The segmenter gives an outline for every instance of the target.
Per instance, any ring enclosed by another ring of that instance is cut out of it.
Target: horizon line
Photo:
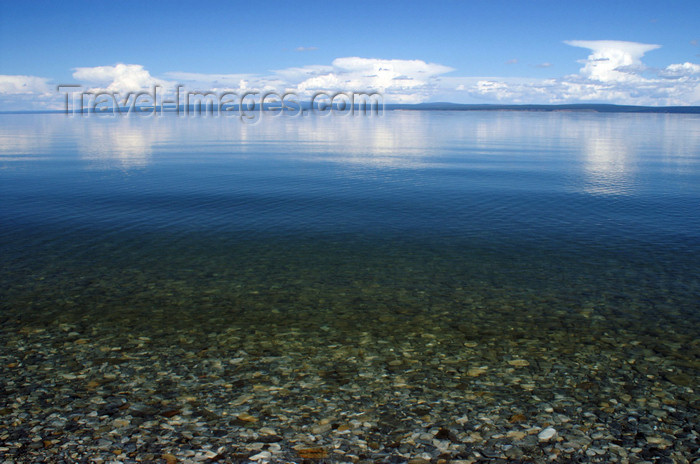
[[[461,103],[438,101],[434,102],[410,103],[386,103],[380,106],[385,110],[448,111],[528,111],[554,112],[563,110],[574,111],[600,112],[637,113],[663,113],[686,114],[700,114],[700,106],[659,106],[623,105],[608,103],[576,103],[554,104],[532,104],[528,103],[514,104],[482,103]],[[73,109],[69,111],[65,109],[26,110],[0,110],[0,114],[106,114],[121,110],[127,111],[130,107],[108,107],[106,111],[101,111]],[[212,105],[203,106],[197,105],[164,106],[143,105],[133,108],[138,110],[137,113],[154,112],[166,113],[182,111],[208,113]],[[263,108],[263,112],[283,109],[274,102],[269,102]],[[307,110],[310,106],[310,102],[299,102]],[[362,104],[355,104],[354,109],[363,109]],[[232,105],[229,109],[237,109],[239,105]],[[260,111],[259,107],[246,111]]]

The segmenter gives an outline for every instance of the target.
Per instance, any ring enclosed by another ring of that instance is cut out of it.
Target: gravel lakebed
[[[65,463],[332,462],[443,463],[568,462],[675,463],[700,462],[700,396],[697,391],[700,353],[700,343],[693,331],[660,324],[654,329],[590,309],[565,314],[487,307],[472,302],[470,311],[461,314],[433,307],[430,312],[407,310],[348,311],[326,310],[210,312],[204,311],[120,311],[109,315],[64,311],[53,316],[34,317],[14,312],[3,312],[0,360],[0,463]]]

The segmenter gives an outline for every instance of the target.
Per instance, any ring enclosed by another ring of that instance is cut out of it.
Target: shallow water
[[[329,305],[348,308],[339,293],[359,298],[367,287],[381,287],[360,312],[378,310],[378,301],[397,301],[400,292],[425,292],[410,305],[429,312],[430,300],[438,299],[447,311],[470,311],[453,293],[464,286],[474,298],[490,297],[495,289],[527,308],[536,293],[548,295],[551,311],[575,312],[590,306],[647,320],[650,325],[675,314],[697,320],[700,231],[700,119],[692,116],[444,112],[389,112],[382,117],[346,118],[295,117],[266,119],[254,126],[222,118],[85,118],[56,115],[4,115],[0,140],[2,284],[9,294],[3,304],[31,317],[72,311],[91,312],[99,301],[102,315],[139,306],[162,310],[242,309],[246,304],[292,311],[303,305],[300,294],[313,291]]]
[[[38,419],[45,416],[12,399],[48,382],[55,391],[86,389],[85,398],[96,391],[106,398],[130,392],[129,404],[157,400],[198,418],[197,407],[187,408],[193,394],[221,423],[246,411],[261,421],[229,425],[237,439],[265,424],[275,428],[291,447],[298,432],[318,436],[313,444],[333,448],[337,426],[353,414],[374,414],[375,438],[338,445],[372,461],[400,453],[377,439],[454,423],[457,417],[489,416],[497,424],[522,411],[540,429],[555,420],[541,405],[555,403],[581,426],[586,404],[615,418],[615,404],[636,406],[665,390],[680,416],[673,424],[679,431],[698,420],[696,385],[700,364],[700,118],[693,115],[481,112],[389,112],[379,117],[277,117],[252,126],[224,118],[110,118],[51,115],[0,115],[0,272],[4,409]],[[484,457],[509,449],[482,439],[473,441]],[[660,455],[683,454],[697,444],[697,432],[690,445],[679,438],[677,449],[657,449]],[[329,416],[338,422],[334,430],[316,433],[311,428]],[[88,416],[80,395],[67,403]],[[555,452],[544,444],[524,457]],[[275,403],[280,388],[287,390],[283,407]],[[410,409],[417,404],[430,404],[432,413]],[[472,433],[476,425],[464,422],[462,433]],[[607,448],[600,461],[617,460]],[[240,404],[233,400],[249,393],[254,397]],[[177,380],[158,384],[163,375]]]

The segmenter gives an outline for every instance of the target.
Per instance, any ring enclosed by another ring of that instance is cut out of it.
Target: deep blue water
[[[681,330],[696,332],[700,294],[700,117],[692,115],[492,112],[389,112],[379,117],[277,117],[251,125],[222,118],[178,118],[173,115],[149,118],[68,117],[64,115],[0,115],[0,244],[3,311],[31,314],[93,311],[98,300],[101,314],[137,307],[145,311],[173,307],[214,312],[251,303],[232,289],[249,288],[258,308],[286,306],[292,312],[310,288],[324,304],[343,306],[347,294],[360,294],[364,284],[377,283],[383,289],[356,311],[371,311],[376,300],[398,301],[400,292],[419,290],[424,293],[406,304],[428,309],[436,303],[448,311],[469,311],[469,306],[452,299],[451,289],[464,288],[494,304],[516,301],[522,309],[573,312],[592,304],[604,314],[621,312],[630,318],[676,317]]]

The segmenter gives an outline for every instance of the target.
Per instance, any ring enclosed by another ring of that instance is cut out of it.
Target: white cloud
[[[164,80],[152,77],[149,72],[141,65],[119,63],[113,66],[83,67],[79,68],[75,68],[73,76],[76,80],[100,86],[89,90],[94,91],[103,91],[110,92],[125,93],[150,89],[155,85],[159,85],[165,87],[172,84]]]
[[[324,67],[294,68],[297,76],[305,74],[307,77],[296,85],[297,90],[301,92],[319,90],[358,91],[373,91],[382,92],[394,103],[410,103],[423,101],[430,97],[440,75],[453,71],[450,67],[433,63],[427,63],[421,60],[391,60],[355,57],[345,57],[334,60],[330,68]]]
[[[36,76],[16,75],[0,75],[0,94],[7,95],[45,95],[50,94],[55,91],[55,87],[48,84],[51,79]]]
[[[56,91],[56,86],[50,83],[52,79],[43,77],[23,75],[0,75],[0,110],[8,110],[29,109],[36,110],[59,109],[61,100]]]
[[[295,51],[299,52],[312,51],[318,50],[318,47],[313,46],[303,47],[305,46],[300,46],[296,48]]]
[[[673,64],[666,67],[665,69],[661,70],[659,74],[663,76],[674,77],[678,77],[691,76],[696,74],[700,74],[700,65],[688,62],[680,64]]]
[[[584,62],[584,67],[580,69],[581,74],[589,79],[602,82],[621,81],[630,81],[638,79],[637,74],[626,72],[626,69],[642,69],[641,57],[647,52],[660,48],[660,45],[621,41],[603,40],[584,41],[580,40],[573,40],[564,42],[572,46],[590,49],[592,52]]]
[[[475,89],[480,95],[487,95],[500,101],[511,98],[513,96],[513,92],[508,84],[501,82],[489,80],[482,80],[477,82]]]

